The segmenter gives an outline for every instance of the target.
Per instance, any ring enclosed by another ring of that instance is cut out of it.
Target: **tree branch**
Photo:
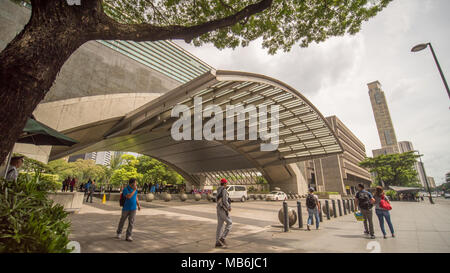
[[[99,19],[99,23],[97,27],[96,32],[92,34],[96,39],[111,40],[156,41],[157,40],[178,39],[182,39],[187,42],[206,33],[219,29],[231,26],[253,15],[261,12],[269,8],[272,4],[273,0],[261,0],[260,2],[253,4],[247,6],[238,12],[226,17],[206,22],[198,25],[190,26],[171,25],[167,26],[157,26],[150,24],[121,24],[103,13]]]

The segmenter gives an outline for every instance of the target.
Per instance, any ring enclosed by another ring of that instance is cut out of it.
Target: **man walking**
[[[373,239],[375,238],[374,232],[373,221],[373,212],[372,210],[375,200],[372,194],[364,189],[364,185],[362,184],[358,184],[358,190],[360,190],[356,193],[355,200],[355,204],[356,210],[359,206],[362,216],[363,214],[364,220],[364,229],[365,229],[364,233],[368,235],[370,234],[370,238]]]
[[[307,197],[306,200],[306,204],[308,212],[307,230],[310,231],[310,225],[312,225],[313,216],[315,217],[316,229],[317,231],[319,228],[319,218],[320,208],[319,201],[317,196],[313,194],[314,190],[313,187],[309,188],[309,192]]]
[[[117,232],[116,238],[121,239],[122,230],[126,219],[128,218],[128,227],[126,233],[126,241],[133,241],[132,236],[132,231],[134,224],[136,213],[136,208],[141,209],[138,199],[138,193],[136,179],[131,177],[129,180],[128,186],[123,189],[122,194],[125,198],[125,202],[124,202],[121,216],[118,227]]]
[[[88,191],[88,193],[86,201],[87,203],[90,197],[90,203],[92,203],[92,197],[95,191],[95,180],[93,180],[89,186]]]
[[[217,212],[218,224],[216,234],[216,243],[215,247],[221,247],[227,245],[225,239],[230,231],[232,226],[232,221],[229,216],[229,212],[231,212],[231,201],[227,192],[226,187],[228,182],[225,178],[221,178],[221,186],[217,190]],[[225,222],[225,229],[223,226]]]

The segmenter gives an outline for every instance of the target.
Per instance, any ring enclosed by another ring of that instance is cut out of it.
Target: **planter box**
[[[66,211],[71,212],[78,212],[81,208],[83,204],[84,194],[85,193],[79,192],[59,192],[55,193],[49,193],[48,195],[49,199],[53,200],[54,202],[59,204],[63,206]]]

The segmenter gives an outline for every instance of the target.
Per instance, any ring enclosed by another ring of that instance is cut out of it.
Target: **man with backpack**
[[[226,188],[228,181],[223,177],[220,182],[221,186],[217,190],[217,212],[218,224],[216,234],[216,243],[215,247],[220,247],[228,245],[225,240],[226,237],[231,230],[232,222],[231,218],[229,217],[229,213],[231,210],[231,201],[227,192]],[[223,226],[225,222],[225,229]]]
[[[319,228],[319,220],[320,206],[319,201],[317,195],[313,195],[314,189],[312,188],[313,187],[309,188],[309,192],[306,199],[306,204],[308,212],[307,230],[310,231],[310,225],[312,225],[313,215],[314,215],[316,223],[316,230],[320,229]]]
[[[358,190],[360,190],[356,193],[355,200],[355,206],[357,210],[359,206],[360,211],[364,218],[364,233],[371,236],[370,237],[371,239],[375,239],[373,223],[373,212],[372,210],[375,200],[372,194],[364,189],[364,185],[362,184],[358,184]]]
[[[121,194],[120,199],[120,205],[123,207],[121,216],[118,227],[117,232],[116,238],[121,239],[122,230],[126,219],[128,218],[128,227],[126,233],[126,241],[133,241],[132,236],[132,231],[134,224],[136,213],[136,207],[139,211],[141,208],[138,199],[137,183],[135,178],[130,178],[129,181],[128,186],[124,188]]]

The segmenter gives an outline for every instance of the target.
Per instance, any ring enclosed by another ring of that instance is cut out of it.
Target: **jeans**
[[[122,212],[118,227],[117,232],[117,234],[121,234],[126,219],[128,218],[128,227],[126,233],[126,238],[127,238],[131,237],[132,233],[132,230],[134,226],[134,223],[136,214],[136,210],[122,210]]]
[[[308,212],[308,216],[307,225],[311,225],[313,220],[313,214],[315,218],[316,229],[317,228],[319,227],[319,214],[318,209],[317,207],[313,209],[307,208]]]
[[[232,221],[227,211],[220,207],[217,207],[217,212],[218,222],[216,234],[216,242],[218,242],[220,238],[225,239],[229,232],[230,232],[232,225]],[[224,224],[225,222],[225,226],[224,228]]]
[[[369,210],[364,209],[360,209],[361,212],[364,218],[364,226],[365,232],[371,234],[369,235],[374,235],[373,218],[373,213],[372,209],[367,209]],[[368,226],[367,224],[369,224],[369,228]]]
[[[386,233],[384,225],[384,218],[385,218],[390,230],[391,234],[394,234],[394,229],[391,221],[390,214],[388,210],[384,210],[376,209],[376,214],[378,217],[381,230],[384,236]]]
[[[89,199],[90,197],[90,202],[92,203],[93,192],[88,192],[86,200],[87,203]]]

